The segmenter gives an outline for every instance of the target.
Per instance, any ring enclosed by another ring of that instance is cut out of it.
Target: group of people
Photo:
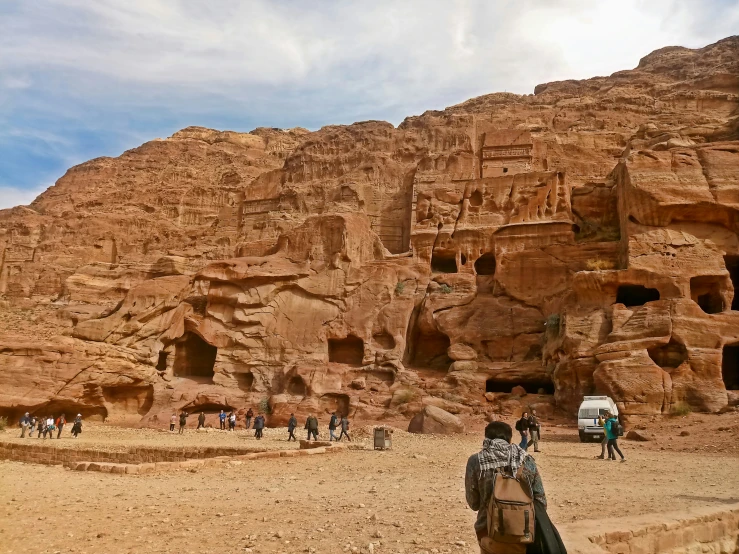
[[[618,445],[618,438],[622,433],[621,427],[617,417],[608,410],[604,415],[599,416],[598,421],[598,425],[604,428],[604,435],[601,444],[601,454],[595,458],[599,459],[607,459],[612,461],[616,461],[615,453],[618,453],[622,462],[626,462],[625,458]],[[606,449],[608,454],[606,458]]]
[[[515,428],[520,433],[521,439],[519,445],[524,451],[528,450],[528,445],[534,445],[534,452],[540,452],[539,447],[539,442],[541,430],[541,426],[535,409],[532,409],[531,414],[524,412],[521,417],[516,423]]]
[[[54,431],[57,431],[57,439],[61,438],[63,429],[66,424],[66,418],[64,413],[55,419],[53,416],[40,417],[32,416],[27,411],[20,419],[19,424],[21,431],[21,438],[25,438],[27,433],[30,439],[35,431],[38,433],[36,438],[45,438],[53,439]],[[73,423],[71,434],[76,438],[82,431],[82,415],[78,413]]]
[[[349,428],[349,421],[346,415],[339,417],[334,411],[331,416],[328,427],[330,441],[340,441],[344,437],[350,441]],[[260,440],[263,436],[263,431],[266,425],[266,417],[260,412],[254,418],[254,412],[250,407],[244,417],[245,428],[249,430],[253,426],[255,439]],[[228,414],[222,409],[218,415],[220,429],[225,431],[228,424],[228,431],[235,431],[237,420],[236,412],[230,410]],[[190,414],[184,410],[178,415],[175,411],[170,418],[170,431],[174,432],[179,421],[179,434],[183,434]],[[307,440],[318,440],[319,428],[318,419],[311,413],[306,420],[304,428],[307,432]],[[298,425],[295,415],[291,412],[288,424],[288,441],[298,441],[294,433]],[[206,417],[205,413],[201,412],[198,417],[197,429],[205,427]],[[340,433],[336,435],[338,428]]]

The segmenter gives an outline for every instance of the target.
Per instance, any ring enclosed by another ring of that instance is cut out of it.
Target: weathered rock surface
[[[65,411],[153,425],[167,420],[173,409],[205,411],[260,409],[269,413],[269,424],[284,424],[290,416],[339,411],[362,421],[404,417],[438,408],[466,416],[517,412],[531,405],[550,414],[554,406],[571,412],[585,393],[611,394],[624,415],[662,414],[681,402],[695,410],[717,411],[736,401],[739,379],[739,179],[739,37],[732,37],[701,49],[663,48],[643,58],[636,69],[594,79],[541,84],[533,95],[493,94],[406,119],[398,128],[377,120],[315,131],[260,129],[244,134],[189,127],[164,140],[151,141],[114,159],[98,158],[73,168],[30,205],[0,212],[0,413],[14,417],[27,410],[37,413]]]
[[[463,422],[456,416],[442,409],[435,406],[427,405],[424,409],[415,415],[411,420],[408,427],[408,432],[419,434],[446,434],[463,433],[465,428]]]

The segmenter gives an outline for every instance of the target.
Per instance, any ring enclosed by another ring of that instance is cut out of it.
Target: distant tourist
[[[227,416],[223,409],[221,410],[219,414],[220,429],[225,431],[226,427],[226,422]]]
[[[466,466],[465,483],[466,500],[470,508],[477,511],[477,518],[474,527],[482,554],[524,554],[527,550],[527,544],[538,552],[546,552],[552,554],[562,554],[566,552],[556,529],[552,524],[546,512],[547,502],[541,477],[533,458],[519,446],[511,443],[512,429],[507,423],[495,421],[486,425],[482,450],[469,458]],[[504,487],[495,487],[496,479],[509,478]],[[535,513],[531,518],[520,517],[527,508]],[[515,499],[515,505],[506,503],[506,499]],[[506,522],[505,526],[497,522]],[[487,510],[492,510],[490,517]]]
[[[82,418],[81,414],[77,414],[77,415],[73,423],[72,432],[71,430],[72,434],[75,438],[82,432]]]
[[[229,431],[235,431],[236,423],[236,416],[235,414],[232,410],[229,414],[228,420],[229,424]]]
[[[45,438],[46,417],[40,417],[38,420],[38,433],[37,438],[41,438],[43,432]]]
[[[20,438],[25,438],[26,433],[30,427],[31,423],[31,418],[27,411],[21,418],[19,424],[21,428],[21,434]]]
[[[255,419],[254,422],[255,438],[258,440],[262,438],[263,434],[263,430],[265,423],[265,418],[260,412]]]
[[[318,437],[318,420],[313,414],[309,414],[305,424],[305,428],[307,431],[307,440],[310,441],[312,436],[315,441]]]
[[[179,434],[183,434],[187,421],[188,414],[186,411],[182,411],[179,417]]]
[[[515,427],[520,434],[521,439],[519,445],[522,449],[526,450],[528,445],[528,412],[523,412],[521,418],[516,422]]]
[[[46,423],[44,431],[44,438],[45,440],[48,432],[48,434],[50,439],[53,439],[53,432],[55,429],[54,420],[52,416],[49,416],[46,421]]]
[[[600,456],[596,456],[597,459],[605,459],[606,454],[606,450],[608,442],[608,438],[607,433],[605,429],[606,418],[602,414],[598,416],[597,425],[603,428],[603,438],[601,442],[601,452]]]
[[[298,423],[294,413],[290,413],[290,418],[288,422],[288,430],[289,436],[287,440],[290,441],[290,440],[297,441],[294,432],[297,427]]]
[[[30,421],[29,433],[29,437],[30,439],[35,430],[38,422],[37,418],[34,414],[34,416],[31,416]]]
[[[609,460],[615,461],[616,457],[614,451],[618,453],[621,458],[621,462],[625,462],[625,458],[618,445],[617,441],[620,434],[620,424],[616,416],[608,412],[606,415],[607,419],[604,427],[607,435],[608,441],[607,443],[608,455]]]
[[[249,408],[246,414],[245,418],[246,430],[250,429],[251,425],[252,419],[254,415],[252,408]]]
[[[170,420],[170,431],[173,432],[175,431],[175,427],[177,422],[177,416],[176,412],[174,412],[171,417]]]
[[[206,418],[204,412],[201,412],[198,417],[198,422],[197,429],[204,428],[205,426],[205,422]]]
[[[347,416],[342,416],[340,424],[341,428],[341,432],[337,440],[341,440],[345,436],[349,442],[351,438],[348,433],[349,425],[349,421]]]
[[[541,425],[536,413],[536,409],[532,409],[532,413],[528,418],[529,439],[534,448],[534,452],[541,452],[538,445],[540,438]]]
[[[55,424],[58,430],[57,437],[57,439],[60,439],[62,432],[63,427],[66,423],[66,421],[65,414],[61,414],[59,418],[58,417]]]
[[[338,426],[339,420],[334,411],[331,416],[329,424],[329,440],[332,441],[336,439],[335,432]]]

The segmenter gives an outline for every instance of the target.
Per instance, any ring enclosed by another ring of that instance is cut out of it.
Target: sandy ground
[[[228,464],[224,467],[139,476],[72,472],[64,468],[0,461],[0,553],[85,553],[118,552],[222,553],[367,552],[371,542],[375,553],[474,552],[473,512],[465,505],[463,483],[466,458],[480,448],[480,430],[463,435],[447,437],[417,436],[395,432],[393,449],[385,452],[366,450],[297,459],[277,459]],[[534,455],[544,478],[552,519],[560,523],[622,515],[672,511],[699,505],[714,505],[739,501],[739,452],[736,445],[739,415],[734,413],[717,416],[690,416],[648,425],[658,438],[650,442],[620,441],[628,463],[615,463],[593,459],[600,445],[578,443],[575,429],[557,426],[545,430],[541,453]],[[88,425],[84,444],[170,443],[216,441],[231,445],[254,441],[243,433],[190,433],[183,438],[152,430],[134,430]],[[282,446],[283,430],[269,430],[261,445]],[[5,440],[15,433],[14,429],[1,435]]]

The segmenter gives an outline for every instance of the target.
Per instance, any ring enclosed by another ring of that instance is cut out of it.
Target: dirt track
[[[211,553],[262,552],[366,552],[371,541],[375,553],[474,552],[473,512],[465,505],[463,487],[465,458],[480,448],[480,431],[463,436],[422,438],[397,431],[392,452],[354,451],[306,458],[253,461],[216,468],[138,476],[72,472],[63,468],[0,462],[0,553],[133,552]],[[612,463],[593,459],[600,445],[578,443],[573,429],[549,428],[536,459],[541,469],[553,519],[561,523],[609,516],[678,510],[697,505],[715,505],[739,500],[739,455],[735,443],[738,414],[695,416],[654,426],[659,439],[644,443],[621,441],[628,463]],[[202,442],[213,441],[234,444],[254,439],[219,432],[178,437],[157,432],[86,426],[85,446],[95,443],[106,449],[110,444]],[[282,430],[270,430],[260,446],[281,447]],[[0,435],[4,441],[16,433],[14,429]],[[679,437],[680,430],[690,430],[688,436]],[[69,437],[59,442],[72,447]]]

